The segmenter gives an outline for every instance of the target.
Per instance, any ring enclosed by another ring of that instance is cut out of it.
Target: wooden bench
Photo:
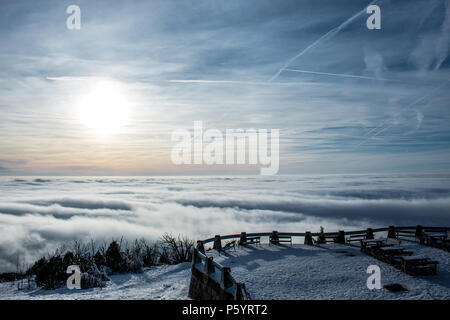
[[[425,233],[423,234],[424,242],[425,244],[430,246],[437,247],[441,245],[447,238],[447,234],[443,233]]]
[[[286,243],[290,243],[292,246],[292,237],[290,236],[278,235],[274,236],[272,234],[269,238],[269,244],[275,244]]]
[[[242,232],[240,236],[239,245],[256,244],[260,244],[260,237],[258,236],[247,236],[246,232]]]
[[[354,242],[358,242],[362,240],[366,240],[366,234],[358,234],[354,235],[350,235],[347,239],[346,242],[349,243]]]
[[[361,251],[381,261],[388,263],[401,270],[401,271],[413,276],[420,275],[435,275],[437,272],[437,267],[438,261],[433,261],[425,257],[413,256],[413,252],[404,250],[404,248],[387,243],[387,239],[376,239],[372,240],[360,240],[361,244]]]
[[[442,249],[443,249],[450,252],[450,231],[447,231],[447,235],[446,240],[445,238],[442,245]]]
[[[361,251],[369,255],[374,255],[375,251],[382,247],[388,247],[392,246],[392,244],[388,244],[386,239],[367,239],[365,240],[360,240],[361,246]]]
[[[398,230],[396,231],[397,237],[401,237],[414,238],[416,237],[416,231],[402,230]]]
[[[376,250],[374,254],[374,257],[381,261],[385,262],[399,268],[400,266],[400,261],[398,260],[401,256],[408,255],[410,256],[414,253],[410,251],[404,251],[404,248],[395,246],[388,246],[386,247],[381,247]]]
[[[450,252],[450,241],[446,241],[443,245],[443,249],[449,252]]]
[[[328,236],[320,235],[322,236],[318,236],[317,240],[314,240],[315,243],[320,244],[324,244],[329,243],[336,242],[336,236]]]
[[[445,250],[450,252],[450,231],[448,230],[435,231],[435,230],[426,230],[421,234],[420,243],[422,244],[433,247]]]
[[[346,241],[347,244],[349,244],[352,242],[357,242],[363,240],[373,240],[374,238],[373,228],[368,228],[365,232],[361,232],[354,234],[349,235],[349,236]]]
[[[234,241],[230,241],[225,244],[220,251],[224,251],[232,248],[236,250],[237,240],[232,240]]]
[[[255,244],[260,244],[260,237],[258,236],[254,236],[256,237],[247,237],[244,241],[240,241],[239,243],[240,245]]]
[[[401,263],[401,270],[406,273],[414,276],[419,275],[435,275],[437,272],[437,267],[438,261],[433,261],[428,258],[419,256],[410,256],[406,257],[400,257]]]
[[[324,243],[335,243],[337,238],[336,236],[326,236],[324,241],[326,242]]]

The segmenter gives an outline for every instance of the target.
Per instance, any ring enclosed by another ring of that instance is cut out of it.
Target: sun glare
[[[119,133],[128,122],[129,103],[123,93],[122,88],[118,84],[104,81],[94,85],[91,91],[82,98],[80,104],[80,118],[83,124],[92,129],[97,136],[104,137],[115,133]]]

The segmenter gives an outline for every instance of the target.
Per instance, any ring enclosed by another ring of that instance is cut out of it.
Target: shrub
[[[107,250],[105,254],[105,265],[110,268],[113,272],[121,272],[125,271],[124,264],[124,260],[120,251],[120,246],[118,242],[116,241],[112,241]]]
[[[103,254],[99,251],[97,251],[94,257],[94,262],[97,267],[101,267],[105,265],[106,265],[106,260]]]
[[[177,237],[172,236],[171,234],[165,233],[161,238],[162,246],[164,250],[163,253],[167,256],[168,260],[172,263],[177,263],[188,262],[192,260],[192,252],[194,245],[194,241],[189,239],[186,237],[181,237],[180,235]]]
[[[64,266],[63,260],[60,255],[52,256],[48,261],[45,257],[37,261],[31,268],[31,273],[36,275],[35,280],[36,284],[47,289],[53,289],[59,286],[64,283],[67,277],[66,273],[66,269]]]
[[[152,246],[148,245],[144,240],[142,240],[144,244],[142,255],[142,260],[144,267],[155,266],[158,261],[158,256],[159,254],[158,249],[156,245]]]
[[[3,282],[10,282],[23,279],[26,278],[26,274],[14,272],[8,272],[4,273],[1,273],[0,276],[0,283]]]
[[[66,271],[69,266],[74,264],[74,259],[75,261],[74,254],[70,251],[64,255],[63,261],[64,269],[65,267]]]
[[[104,243],[97,247],[92,240],[89,245],[79,241],[74,241],[69,251],[64,245],[59,247],[54,253],[40,259],[33,264],[28,270],[25,275],[30,277],[34,275],[34,278],[37,285],[46,289],[53,289],[65,284],[68,277],[66,270],[71,265],[78,265],[82,274],[82,279],[83,287],[100,286],[107,280],[106,274],[130,272],[142,272],[144,267],[154,266],[158,264],[175,264],[192,260],[192,250],[194,246],[194,241],[182,236],[175,237],[166,233],[161,238],[159,242],[151,245],[143,239],[136,239],[131,245],[113,240],[110,244]],[[13,277],[8,275],[3,277],[8,279]]]

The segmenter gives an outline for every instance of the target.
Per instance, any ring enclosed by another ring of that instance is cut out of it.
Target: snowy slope
[[[111,281],[106,282],[106,286],[102,288],[98,288],[83,290],[70,290],[66,288],[62,288],[55,290],[17,290],[17,283],[0,283],[0,299],[56,299],[60,300],[71,299],[97,299],[101,300],[106,299],[134,300],[141,299],[165,299],[170,300],[187,299],[190,276],[190,263],[183,263],[178,265],[166,265],[158,267],[147,268],[142,274],[134,274],[114,275],[110,277]]]
[[[450,299],[450,254],[441,250],[404,242],[401,246],[420,254],[439,261],[438,276],[411,277],[386,264],[360,253],[359,248],[331,244],[322,247],[298,245],[290,246],[272,246],[266,245],[241,247],[220,254],[212,250],[206,252],[223,265],[231,267],[231,272],[237,281],[244,282],[253,299]],[[15,283],[0,283],[0,299],[187,299],[190,276],[190,262],[178,265],[147,268],[143,274],[114,275],[105,287],[86,290],[70,290],[63,288],[56,290],[18,290]],[[409,292],[393,293],[383,289],[378,290],[369,290],[366,285],[368,276],[367,267],[374,264],[381,267],[381,284],[398,283],[409,289]],[[353,256],[347,254],[342,251],[353,254]]]
[[[240,247],[235,251],[229,251],[226,256],[214,254],[214,259],[224,265],[231,267],[231,271],[236,280],[245,283],[248,290],[253,299],[450,299],[450,254],[441,250],[403,242],[401,246],[414,252],[431,258],[440,261],[438,268],[438,275],[434,276],[413,277],[405,274],[391,266],[360,253],[359,248],[353,248],[348,246],[331,244],[322,247],[298,245],[281,247],[268,245]],[[398,283],[408,288],[409,292],[393,293],[383,288],[379,290],[368,290],[366,283],[369,276],[366,272],[369,265],[378,265],[381,269],[381,278],[382,286],[391,283]],[[355,255],[350,257],[344,253],[336,252],[344,250]]]

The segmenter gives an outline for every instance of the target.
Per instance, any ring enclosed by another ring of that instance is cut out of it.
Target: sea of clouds
[[[0,271],[15,271],[17,259],[29,263],[53,250],[60,244],[80,240],[102,242],[123,237],[130,240],[142,237],[155,242],[163,233],[180,234],[199,239],[219,234],[247,232],[268,232],[274,230],[290,232],[316,231],[323,225],[326,231],[346,230],[391,225],[450,225],[450,175],[338,175],[304,176],[249,177],[24,177],[0,177]]]

